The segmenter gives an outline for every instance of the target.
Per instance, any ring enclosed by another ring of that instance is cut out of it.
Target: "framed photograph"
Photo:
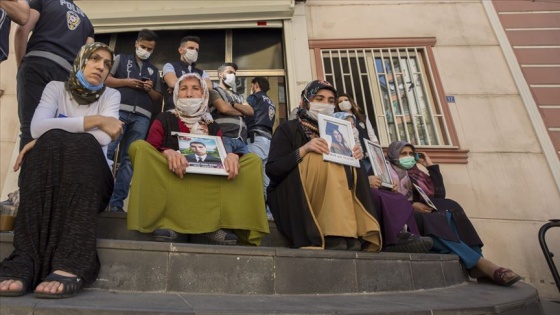
[[[423,200],[425,204],[426,204],[430,207],[435,210],[437,210],[436,206],[433,203],[426,193],[425,193],[421,187],[414,183],[413,184],[414,188],[416,189]]]
[[[189,164],[186,170],[187,173],[191,173],[228,176],[228,174],[224,168],[224,160],[226,156],[226,152],[220,137],[185,133],[176,132],[172,132],[172,135],[178,136],[179,150],[186,158]]]
[[[371,163],[374,175],[381,177],[382,186],[389,189],[393,189],[393,183],[384,155],[381,145],[374,143],[368,139],[364,139],[366,144],[367,148],[368,155]]]
[[[352,156],[352,148],[354,147],[355,143],[353,135],[351,122],[320,114],[319,113],[318,118],[319,131],[320,137],[326,140],[329,146],[330,154],[323,154],[323,160],[356,167],[360,167],[359,161]]]

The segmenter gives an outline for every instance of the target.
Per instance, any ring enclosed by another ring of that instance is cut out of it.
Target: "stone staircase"
[[[456,255],[357,252],[290,249],[271,221],[271,234],[264,239],[261,247],[192,244],[197,238],[190,239],[191,243],[168,243],[153,242],[151,235],[126,230],[126,214],[101,213],[98,222],[98,250],[102,266],[97,282],[74,298],[61,300],[39,300],[29,294],[21,298],[0,298],[0,314],[285,314],[543,314],[537,291],[531,286],[521,283],[505,288],[490,284],[470,282]],[[12,233],[0,233],[0,258],[6,257],[11,251]]]

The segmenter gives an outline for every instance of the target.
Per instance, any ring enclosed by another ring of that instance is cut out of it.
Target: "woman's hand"
[[[183,178],[187,167],[189,165],[184,155],[176,151],[171,149],[166,150],[161,153],[167,158],[169,170],[175,173],[179,178]]]
[[[433,163],[430,158],[427,154],[426,152],[417,152],[419,155],[418,163],[422,164],[425,168],[426,167],[433,165]]]
[[[398,184],[397,183],[393,183],[392,191],[395,192],[399,191],[398,190]]]
[[[123,128],[124,122],[123,122],[118,119],[114,117],[103,116],[99,116],[101,120],[99,124],[98,128],[108,134],[114,142],[123,132]]]
[[[300,148],[300,157],[302,158],[307,154],[311,152],[313,152],[319,154],[330,154],[330,152],[327,141],[325,139],[321,138],[316,138],[312,139]]]
[[[21,165],[25,154],[33,148],[36,142],[36,140],[32,140],[31,142],[27,143],[24,147],[20,152],[16,160],[13,170],[15,172],[19,169]]]
[[[419,202],[414,202],[412,205],[413,208],[415,212],[421,212],[430,213],[432,210],[432,208],[423,203]]]
[[[239,156],[236,154],[232,153],[228,153],[224,161],[225,163],[225,169],[228,173],[228,177],[227,178],[228,180],[232,180],[238,175],[239,169]]]
[[[382,181],[380,176],[370,176],[372,175],[368,176],[368,179],[370,187],[373,188],[378,189],[380,186],[381,188]]]
[[[359,160],[361,160],[364,156],[363,151],[360,145],[361,144],[356,143],[353,148],[352,151],[353,157]]]

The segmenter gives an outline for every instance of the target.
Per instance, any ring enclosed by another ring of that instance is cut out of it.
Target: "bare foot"
[[[5,280],[1,282],[0,283],[0,292],[15,291],[21,291],[23,288],[23,282],[19,280],[11,279],[9,280]]]
[[[51,294],[59,293],[63,291],[64,288],[62,283],[61,283],[57,281],[43,281],[35,288],[35,292]],[[76,275],[64,271],[58,270],[57,270],[52,273],[56,274],[69,277],[76,277]]]

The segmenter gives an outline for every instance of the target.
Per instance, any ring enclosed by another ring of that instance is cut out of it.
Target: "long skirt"
[[[432,198],[432,201],[438,210],[430,213],[415,213],[415,218],[419,228],[421,235],[438,237],[449,241],[458,242],[462,241],[469,246],[478,246],[482,247],[483,243],[476,231],[470,220],[461,206],[455,201],[450,199]],[[456,232],[448,222],[447,216],[447,212],[450,212],[456,225]]]
[[[261,159],[255,154],[245,154],[240,160],[239,174],[235,179],[229,180],[224,176],[187,173],[182,179],[168,169],[167,159],[158,151],[145,141],[140,140],[132,143],[128,151],[134,168],[128,207],[128,229],[148,233],[160,228],[170,229],[183,234],[197,234],[211,232],[220,229],[232,229],[239,237],[238,244],[259,245],[263,236],[270,232],[264,204],[262,179],[263,173]]]
[[[411,204],[405,196],[399,193],[380,189],[371,189],[371,197],[376,210],[383,234],[383,244],[384,246],[397,244],[397,234],[402,231],[405,224],[407,225],[409,231],[416,235],[420,235],[414,216],[414,210]]]
[[[113,178],[105,157],[99,143],[92,135],[85,133],[71,133],[57,129],[49,131],[40,137],[33,148],[24,156],[20,186],[20,204],[16,218],[13,245],[15,249],[11,255],[2,262],[0,269],[0,275],[20,279],[26,282],[30,291],[48,275],[57,269],[80,276],[87,284],[96,280],[100,267],[96,249],[96,228],[97,214],[107,206],[113,187]]]
[[[317,154],[307,154],[299,165],[299,171],[302,185],[313,218],[322,236],[339,236],[355,238],[360,237],[369,243],[365,250],[378,251],[381,247],[381,236],[379,223],[372,214],[368,212],[358,198],[355,190],[357,177],[355,168],[351,168],[353,182],[349,184],[344,167],[338,164],[323,161],[322,156]]]

